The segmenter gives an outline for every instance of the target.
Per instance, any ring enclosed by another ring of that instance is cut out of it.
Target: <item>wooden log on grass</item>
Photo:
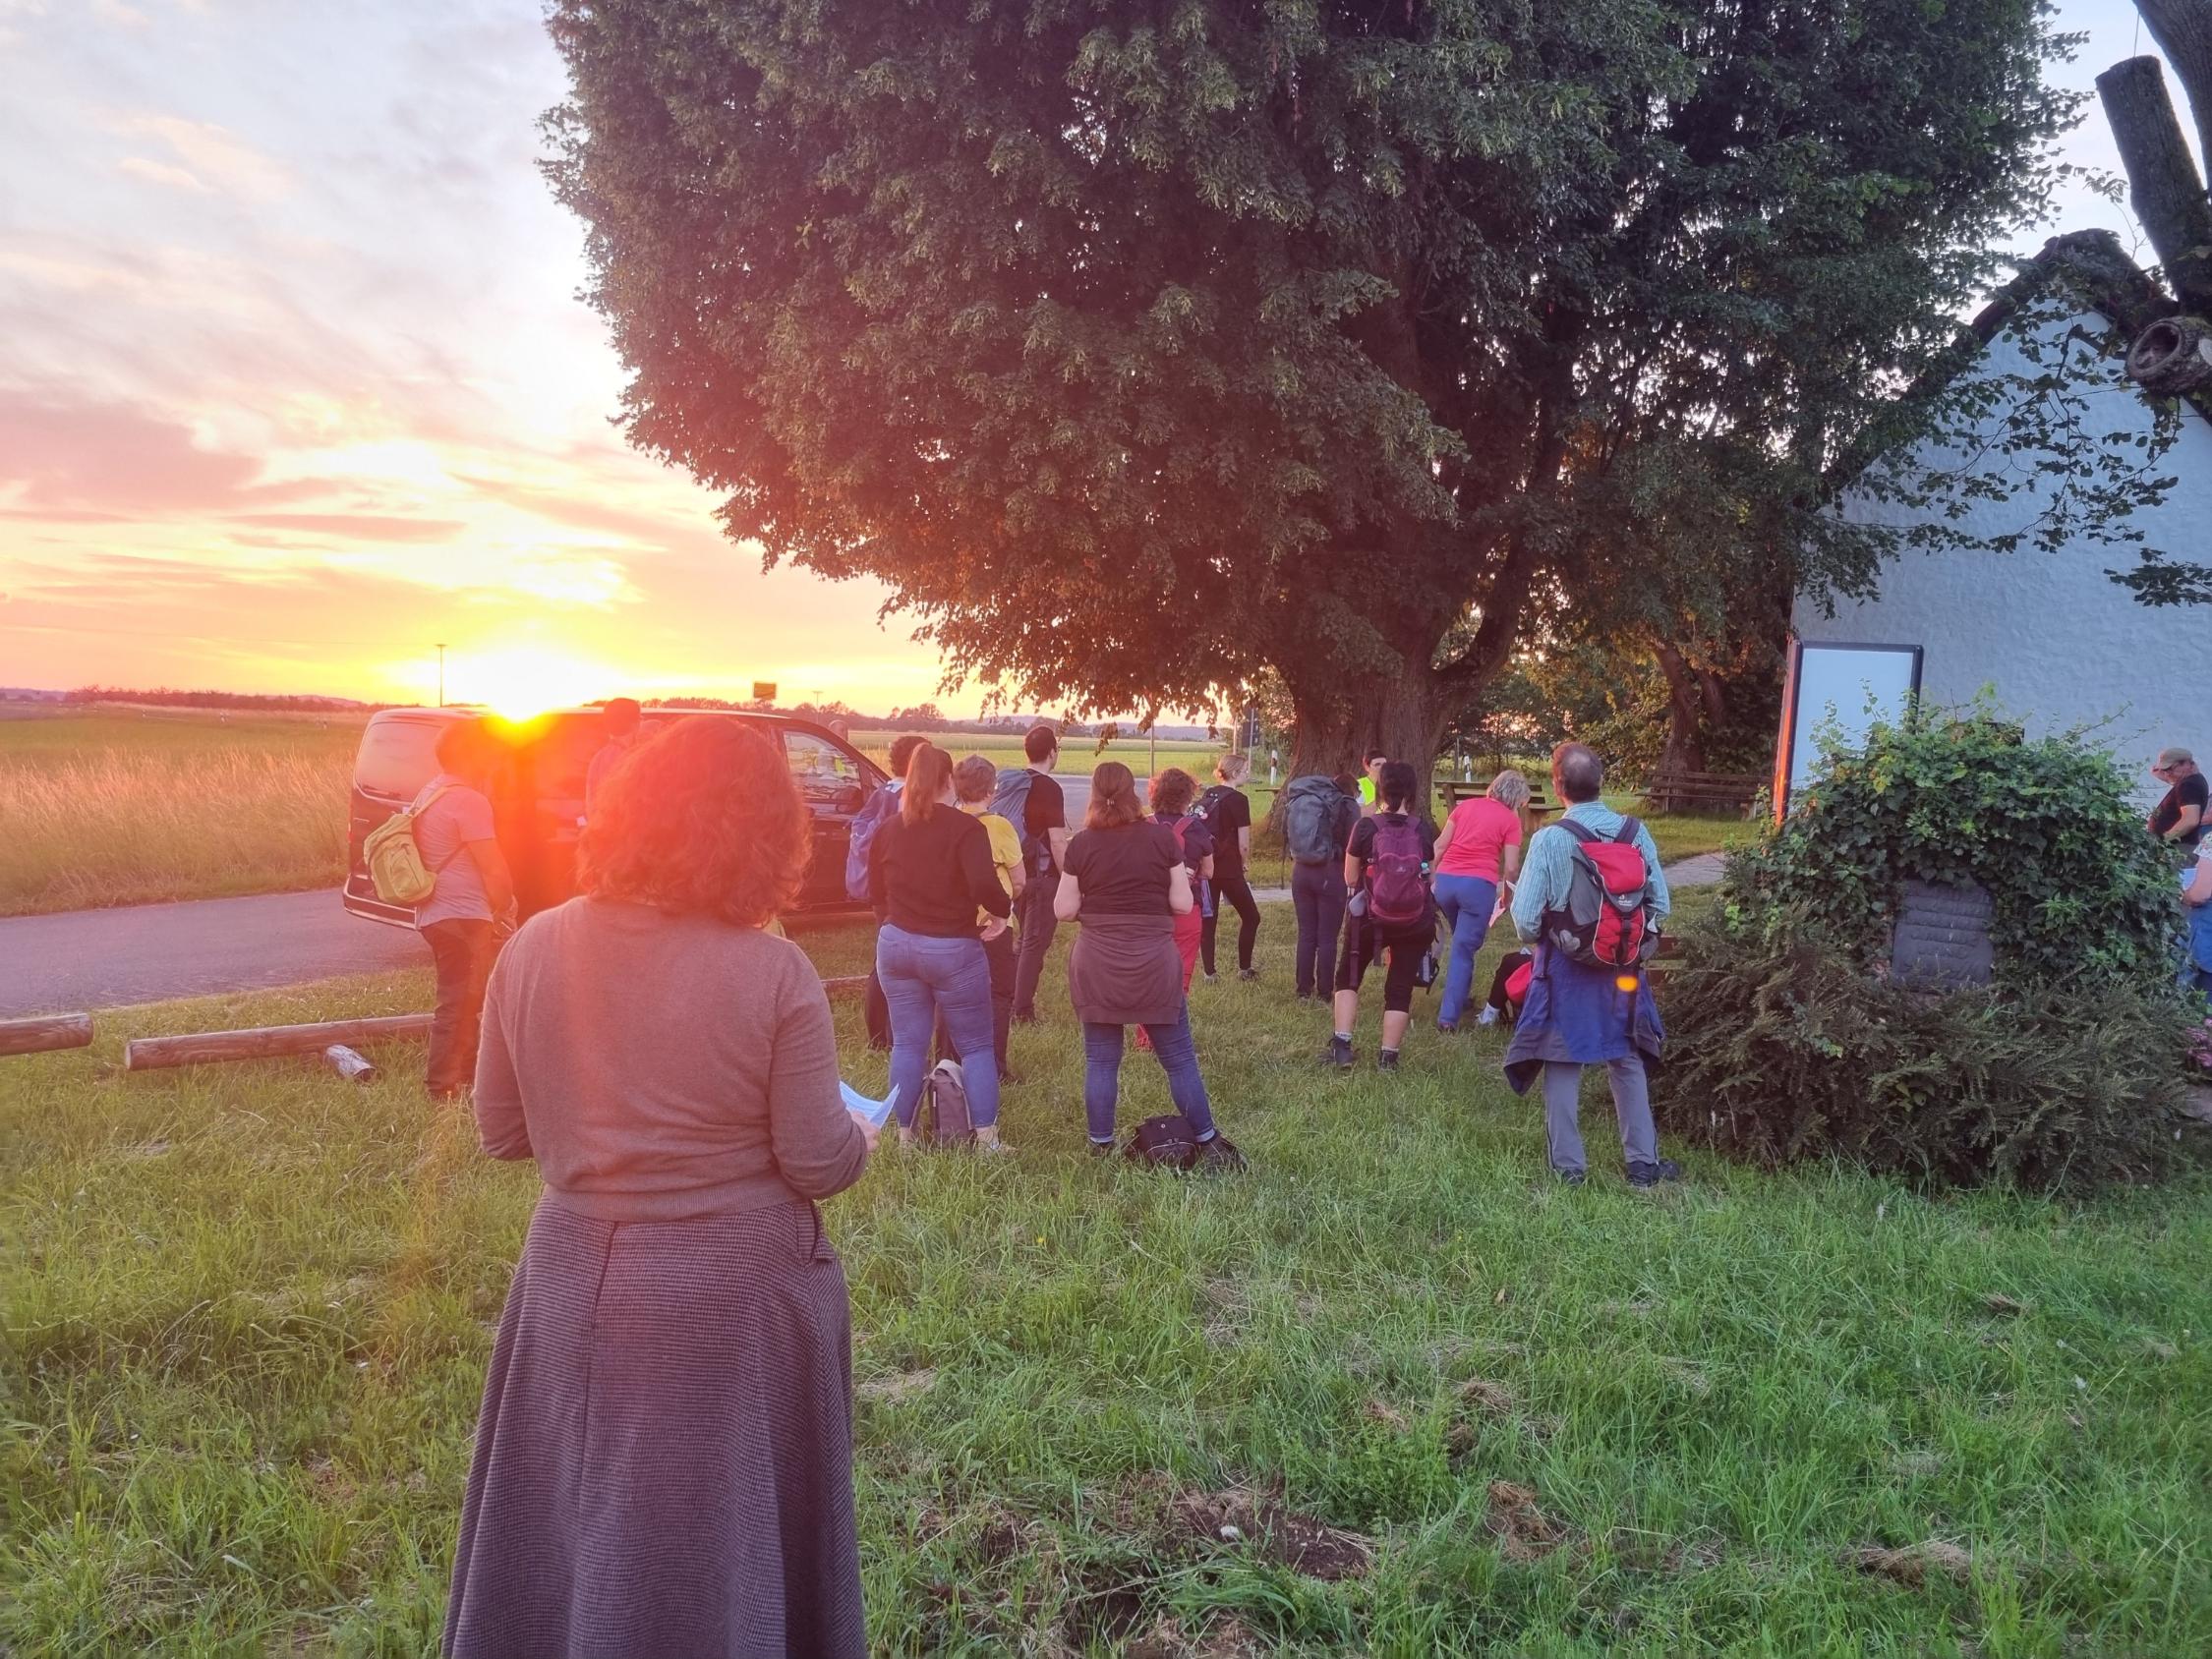
[[[137,1039],[127,1044],[125,1067],[131,1071],[319,1053],[333,1045],[353,1046],[427,1037],[433,1016],[422,1013]]]
[[[89,1014],[82,1012],[0,1020],[0,1057],[87,1047],[92,1041],[92,1022]]]
[[[133,1071],[322,1053],[336,1045],[354,1048],[367,1044],[428,1037],[433,1015],[420,1013],[137,1039],[127,1044],[125,1067]],[[826,979],[825,990],[832,997],[859,995],[866,983],[865,975]],[[89,1042],[89,1016],[70,1016],[86,1020],[84,1042]],[[56,1042],[48,1047],[71,1046]]]

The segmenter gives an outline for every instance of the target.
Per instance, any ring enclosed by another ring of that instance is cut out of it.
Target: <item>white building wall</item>
[[[2146,772],[2155,752],[2174,743],[2189,748],[2212,771],[2212,605],[2144,606],[2105,575],[2134,563],[2134,548],[2074,543],[2058,551],[1907,553],[1884,567],[1878,598],[1861,603],[1839,602],[1833,617],[1801,599],[1794,624],[1800,640],[1922,646],[1924,653],[1922,697],[1931,706],[1963,705],[1991,686],[2004,712],[2036,734],[2101,723],[2094,739],[2115,753],[2146,801],[2161,788]],[[2178,481],[2154,511],[2136,515],[2149,543],[2180,558],[2212,562],[2212,426],[2184,406],[2182,430],[2155,470]],[[2033,522],[2041,511],[2038,482],[2023,474],[2019,489],[2007,501],[1973,503],[1958,528],[1978,537],[2011,533]],[[2153,429],[2154,413],[2132,389],[2118,387],[2088,393],[2088,420],[2104,431]],[[1893,523],[1903,509],[1847,493],[1841,509],[1853,523]],[[2001,335],[1991,348],[1992,367],[2024,367],[2020,351]],[[2107,325],[2092,315],[2079,320],[2093,331]]]

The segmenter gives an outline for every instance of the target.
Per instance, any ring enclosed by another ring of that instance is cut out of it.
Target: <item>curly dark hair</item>
[[[578,888],[590,896],[647,904],[671,915],[702,914],[744,927],[764,927],[797,896],[811,851],[810,826],[804,805],[779,748],[740,721],[720,715],[695,715],[670,722],[640,742],[602,789],[578,845]]]
[[[1169,768],[1163,770],[1151,779],[1149,787],[1149,806],[1153,812],[1179,817],[1186,812],[1196,793],[1196,782],[1191,773],[1179,768]]]

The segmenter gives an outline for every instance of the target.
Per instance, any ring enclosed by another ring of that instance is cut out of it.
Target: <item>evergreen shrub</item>
[[[2025,741],[1983,713],[1959,721],[1917,719],[1876,729],[1859,752],[1831,747],[1815,796],[1731,863],[1718,906],[1686,938],[1686,960],[1664,986],[1668,1064],[1655,1083],[1655,1110],[1669,1130],[1764,1164],[1834,1155],[1904,1176],[1963,1184],[1993,1179],[2043,1188],[2160,1176],[2201,1139],[2182,1116],[2189,1014],[2177,987],[2181,918],[2177,872],[2147,835],[2115,764],[2073,736]],[[1991,985],[1940,993],[1908,989],[1887,978],[1890,933],[1904,880],[1981,884],[1994,897],[1995,975]]]

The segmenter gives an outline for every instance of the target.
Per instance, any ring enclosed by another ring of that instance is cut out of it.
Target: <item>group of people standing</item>
[[[1094,1152],[1115,1149],[1120,1067],[1130,1027],[1164,1066],[1175,1110],[1189,1121],[1206,1169],[1241,1168],[1243,1158],[1216,1126],[1192,1038],[1187,996],[1199,956],[1207,953],[1210,901],[1225,881],[1234,884],[1246,923],[1239,942],[1248,978],[1258,914],[1243,873],[1249,851],[1250,804],[1229,783],[1241,769],[1224,762],[1224,789],[1245,810],[1238,816],[1223,799],[1210,819],[1193,811],[1196,782],[1177,768],[1160,772],[1142,801],[1129,768],[1113,761],[1096,768],[1080,828],[1068,826],[1055,730],[1040,724],[1024,737],[1025,767],[1002,773],[980,755],[959,761],[923,739],[901,737],[890,754],[896,776],[875,816],[856,821],[855,837],[865,842],[868,896],[880,920],[874,969],[887,1013],[891,1081],[902,1145],[914,1139],[933,1045],[957,1058],[975,1144],[987,1152],[1004,1151],[998,1121],[1010,1025],[1037,1020],[1036,997],[1058,924],[1081,927],[1068,965],[1070,1000],[1084,1032],[1086,1128]]]
[[[491,1156],[536,1161],[545,1183],[497,1330],[475,1439],[444,1635],[452,1659],[548,1653],[863,1654],[866,1649],[853,1489],[849,1306],[842,1265],[816,1206],[857,1180],[879,1142],[874,1117],[845,1108],[831,1010],[818,973],[773,924],[794,896],[809,853],[810,823],[781,754],[742,723],[700,716],[670,721],[629,744],[597,777],[578,848],[578,896],[525,923],[491,968],[475,1059],[474,1116]],[[1143,1033],[1210,1169],[1244,1167],[1214,1123],[1192,1034],[1187,989],[1207,952],[1207,898],[1239,914],[1239,972],[1250,974],[1257,915],[1249,890],[1251,815],[1171,769],[1142,797],[1125,765],[1099,765],[1078,826],[1068,825],[1049,727],[1028,739],[1026,780],[914,741],[866,852],[866,887],[882,917],[876,953],[903,1131],[936,1031],[960,1060],[979,1145],[1003,1150],[996,1109],[1008,1024],[1037,1011],[1045,955],[1058,923],[1078,925],[1066,978],[1084,1045],[1086,1133],[1098,1153],[1114,1148],[1119,1073],[1129,1027]],[[1314,977],[1302,935],[1302,994],[1331,986],[1341,1028],[1368,965],[1385,964],[1385,1052],[1405,1038],[1413,952],[1449,914],[1459,998],[1520,843],[1512,782],[1429,829],[1413,767],[1376,766],[1373,811],[1327,779],[1337,909],[1359,915],[1331,971]],[[1505,1058],[1516,1089],[1543,1076],[1553,1166],[1566,1180],[1583,1178],[1573,1106],[1582,1066],[1607,1065],[1637,1184],[1676,1173],[1657,1158],[1641,1080],[1660,1037],[1648,991],[1557,959],[1542,933],[1564,892],[1565,835],[1535,834],[1509,909],[1540,963]],[[1598,802],[1598,758],[1571,745],[1554,757],[1553,781],[1586,834],[1618,837],[1632,829]],[[447,845],[423,838],[452,869],[479,838],[458,815]],[[1634,830],[1658,915],[1666,893],[1648,835]],[[458,737],[440,762],[462,787],[475,761]],[[1242,802],[1240,758],[1228,758],[1215,787]]]

